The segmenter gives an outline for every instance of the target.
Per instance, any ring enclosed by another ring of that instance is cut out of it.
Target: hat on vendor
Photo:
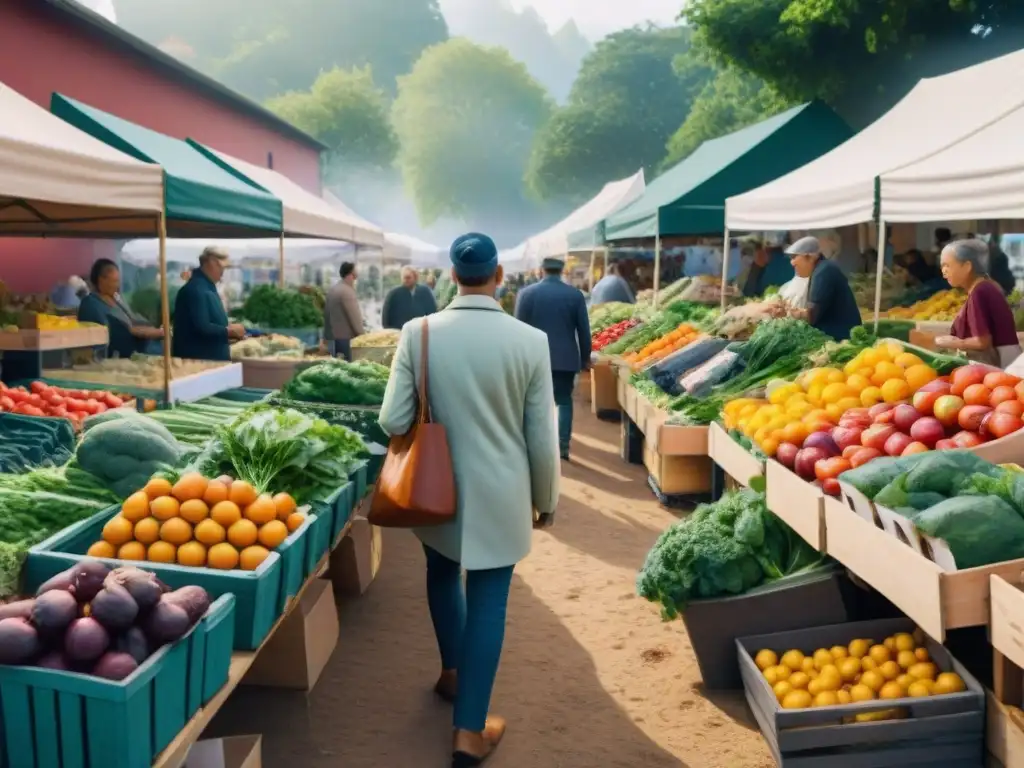
[[[199,257],[199,263],[202,264],[212,259],[216,259],[225,267],[229,266],[230,256],[226,250],[219,246],[207,246],[202,252]]]
[[[811,236],[807,236],[797,240],[785,250],[785,254],[793,256],[816,256],[822,253],[819,240],[815,237]]]
[[[566,262],[562,259],[554,257],[549,257],[542,260],[541,268],[546,271],[551,270],[563,270]]]
[[[490,277],[497,271],[498,263],[498,250],[493,240],[485,234],[471,232],[458,237],[453,243],[449,252],[449,256],[457,276],[463,278],[477,279]]]

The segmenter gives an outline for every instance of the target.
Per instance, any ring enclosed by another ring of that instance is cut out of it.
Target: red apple
[[[941,394],[949,394],[951,389],[951,384],[946,380],[941,378],[939,379],[935,379],[927,383],[918,390],[918,392],[937,392]]]
[[[886,403],[879,403],[869,408],[869,415],[873,421],[877,422],[878,418],[882,415],[891,411],[895,408],[895,405]]]
[[[826,494],[838,498],[840,495],[840,486],[837,478],[827,478],[821,483],[822,491]]]
[[[885,444],[889,437],[896,432],[895,427],[889,424],[874,424],[863,432],[861,436],[862,446],[884,452]]]
[[[967,405],[960,410],[958,417],[957,422],[962,429],[974,432],[978,432],[981,428],[981,424],[986,415],[992,412],[992,408],[982,405]]]
[[[829,456],[823,449],[812,447],[801,449],[796,455],[794,466],[794,471],[801,477],[806,480],[811,481],[815,480],[815,464],[820,460],[829,458]]]
[[[851,445],[844,449],[841,455],[844,459],[850,460],[854,454],[861,450],[864,450],[862,445],[858,444],[854,445]]]
[[[918,411],[913,405],[899,405],[894,409],[893,424],[899,431],[908,433],[915,422],[921,418],[923,414]]]
[[[851,416],[848,411],[839,419],[839,426],[848,428],[863,429],[870,425],[872,421],[871,417],[867,414],[866,409],[859,409],[864,411],[863,413]]]
[[[894,432],[886,441],[884,445],[884,452],[890,456],[900,456],[907,447],[914,442],[910,436],[901,432]]]
[[[856,468],[874,459],[884,455],[882,451],[872,448],[867,448],[863,447],[849,458],[852,467]]]
[[[781,442],[778,447],[774,458],[789,469],[793,469],[795,462],[796,455],[799,449],[795,444],[788,442]]]
[[[989,435],[994,439],[998,439],[1006,436],[1024,428],[1024,421],[1019,417],[1012,414],[997,411],[992,413],[983,423],[983,433]]]
[[[935,446],[935,450],[952,450],[960,448],[952,439],[942,439],[937,442]]]
[[[951,439],[959,448],[968,449],[973,448],[985,442],[983,438],[974,432],[964,430],[955,434]]]
[[[912,403],[914,408],[924,415],[932,415],[935,402],[939,397],[949,393],[935,390],[928,391],[920,390],[913,395]]]
[[[901,456],[907,456],[927,452],[930,450],[928,446],[922,442],[914,441],[905,448]]]
[[[841,451],[845,452],[848,447],[855,446],[861,446],[861,440],[862,428],[839,426],[832,430],[831,436],[835,443]]]
[[[964,400],[958,396],[950,395],[944,395],[937,400],[934,407],[934,415],[943,426],[950,427],[956,425],[957,423],[960,410],[965,406]]]
[[[985,377],[992,370],[988,367],[979,365],[966,365],[953,371],[951,375],[951,385],[950,394],[957,396],[962,395],[968,387],[976,384],[983,385]]]
[[[943,425],[936,419],[932,417],[924,417],[915,422],[911,429],[910,434],[914,441],[919,442],[930,448],[935,446],[938,441],[944,439],[945,435],[945,431]]]

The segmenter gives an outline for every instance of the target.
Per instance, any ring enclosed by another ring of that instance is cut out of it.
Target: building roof
[[[171,75],[249,115],[272,127],[282,134],[322,151],[328,149],[324,144],[255,102],[236,92],[214,79],[203,74],[134,35],[99,14],[72,0],[44,0],[45,4],[74,24],[100,37],[109,44],[132,52],[148,60],[155,68]]]

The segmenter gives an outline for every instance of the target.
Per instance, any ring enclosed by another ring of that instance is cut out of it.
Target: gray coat
[[[364,326],[358,299],[355,289],[343,279],[330,288],[325,299],[324,319],[325,323],[324,332],[324,337],[326,341],[350,340],[364,333]]]
[[[549,276],[540,282],[522,289],[517,296],[515,315],[517,319],[546,333],[550,353],[551,369],[556,372],[576,373],[583,369],[589,362],[592,350],[590,329],[585,298],[579,290],[564,282],[559,277]]]
[[[492,298],[477,296],[457,297],[445,310],[429,317],[429,398],[433,420],[446,428],[455,474],[458,504],[455,522],[414,531],[424,543],[470,571],[512,566],[530,552],[534,508],[542,513],[554,513],[559,494],[560,461],[558,457],[551,372],[543,335],[510,317]],[[411,427],[415,414],[421,354],[421,320],[414,320],[403,327],[379,418],[380,425],[390,435],[404,434]]]

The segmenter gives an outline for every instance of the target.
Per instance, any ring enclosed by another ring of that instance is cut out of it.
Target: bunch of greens
[[[323,322],[323,311],[318,308],[314,297],[301,291],[283,288],[265,283],[254,288],[246,300],[241,310],[241,317],[264,328],[285,329],[301,329],[321,326]]]
[[[618,323],[633,317],[635,310],[635,305],[622,302],[610,302],[589,308],[589,319],[592,336]]]
[[[719,501],[699,506],[689,517],[676,523],[663,533],[649,553],[637,579],[637,594],[652,602],[660,602],[665,620],[676,618],[692,600],[741,594],[767,581],[772,581],[806,572],[822,565],[824,558],[767,509],[763,493],[749,489],[724,494]]]
[[[683,301],[677,301],[654,313],[642,324],[628,331],[620,338],[603,349],[602,354],[619,355],[638,350],[674,330],[681,324],[685,322],[701,327],[716,316],[717,310],[698,303]]]
[[[669,402],[670,396],[650,378],[644,373],[634,373],[630,379],[631,386],[635,388],[639,394],[658,407],[663,407]]]
[[[258,404],[228,424],[217,429],[217,436],[197,458],[192,468],[208,476],[226,473],[248,482],[260,493],[287,491],[301,504],[325,498],[346,483],[357,462],[368,453],[360,436],[343,426],[333,425],[295,410],[278,408],[265,404]]]
[[[382,403],[390,371],[389,367],[367,360],[362,360],[351,363],[341,360],[330,360],[310,367],[298,372],[282,390],[282,396],[294,400],[342,405],[359,405],[376,406]]]

